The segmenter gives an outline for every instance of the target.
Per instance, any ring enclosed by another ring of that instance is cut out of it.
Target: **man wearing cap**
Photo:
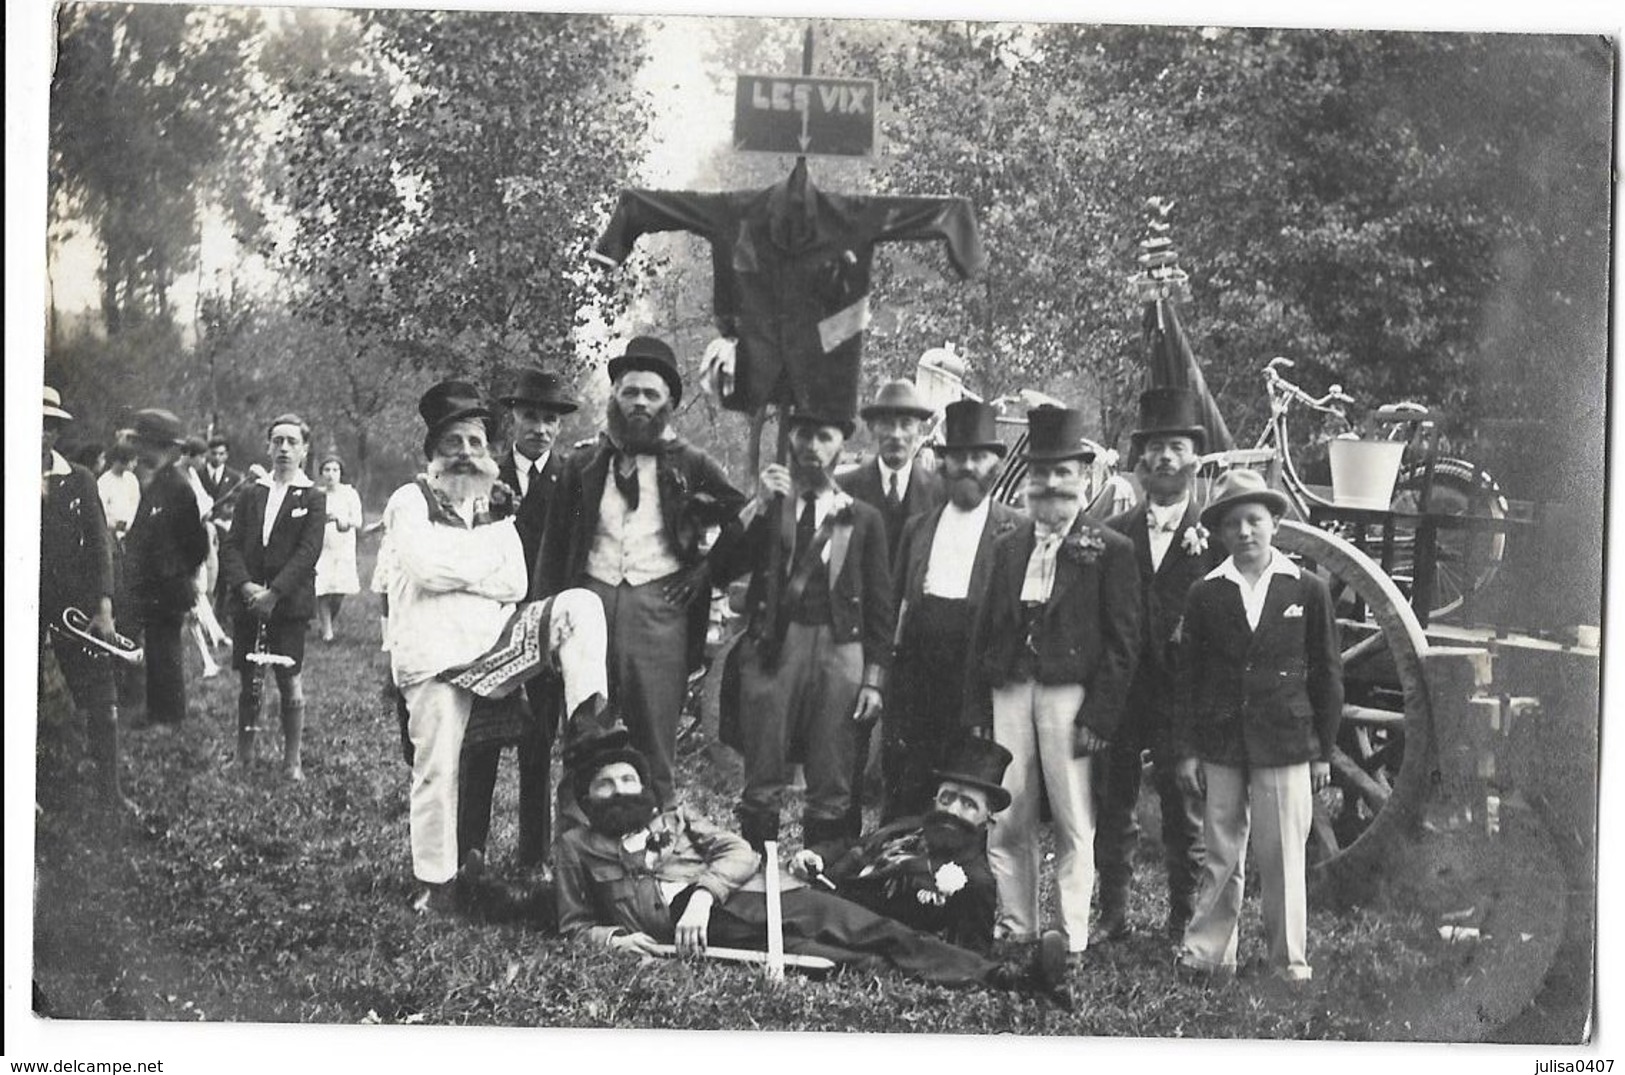
[[[54,449],[62,430],[73,417],[62,407],[58,391],[46,385],[43,392],[40,617],[40,649],[50,645],[76,706],[85,716],[89,750],[97,770],[99,796],[104,805],[123,812],[135,809],[121,791],[116,688],[111,660],[60,634],[46,631],[47,625],[60,623],[64,610],[75,607],[89,617],[91,633],[110,642],[116,635],[113,614],[114,577],[112,547],[116,539],[106,524],[96,479],[87,468],[69,462]]]
[[[208,555],[209,541],[194,492],[177,464],[186,434],[178,417],[164,409],[143,409],[133,415],[131,441],[140,462],[141,500],[125,541],[125,570],[132,622],[144,636],[146,721],[150,723],[177,723],[186,716],[187,706],[181,635],[184,618],[197,599],[195,576]]]
[[[1138,832],[1134,811],[1140,795],[1142,750],[1150,750],[1160,805],[1162,846],[1168,875],[1169,908],[1164,925],[1166,935],[1177,941],[1191,917],[1202,862],[1201,801],[1185,793],[1176,779],[1171,737],[1178,628],[1189,588],[1224,558],[1220,545],[1201,524],[1192,491],[1205,436],[1199,398],[1193,390],[1155,387],[1141,394],[1139,423],[1130,440],[1145,501],[1105,524],[1132,541],[1141,584],[1141,650],[1118,733],[1101,760],[1095,852],[1100,881],[1094,942],[1118,939],[1128,932],[1127,909],[1134,847]]]
[[[243,493],[220,549],[221,587],[232,615],[233,666],[239,675],[237,765],[245,770],[254,761],[261,704],[259,686],[264,669],[250,658],[273,654],[289,661],[275,666],[283,744],[283,774],[289,781],[302,781],[302,741],[305,707],[301,672],[308,624],[316,609],[315,570],[323,545],[327,515],[326,496],[302,470],[309,449],[311,429],[298,415],[289,413],[272,418],[266,430],[270,472]]]
[[[674,762],[676,729],[690,671],[701,661],[712,577],[711,562],[738,535],[737,517],[746,500],[709,455],[678,437],[668,424],[683,388],[670,346],[655,337],[638,336],[608,363],[612,392],[606,409],[607,427],[596,443],[572,454],[560,477],[555,501],[549,508],[532,594],[541,598],[572,586],[583,586],[599,596],[609,628],[611,689],[636,745],[649,758],[652,788],[664,806],[675,804]],[[722,530],[710,553],[701,553],[701,541],[713,526]]]
[[[413,771],[409,813],[414,874],[420,885],[413,905],[416,910],[448,911],[456,906],[458,792],[462,740],[483,681],[507,677],[509,684],[494,693],[513,690],[513,668],[522,664],[528,677],[541,665],[535,658],[558,663],[568,705],[601,706],[605,693],[603,618],[594,596],[576,590],[559,593],[542,609],[544,616],[514,615],[528,584],[522,544],[513,517],[494,518],[489,506],[499,467],[487,448],[492,413],[471,384],[454,380],[433,385],[418,402],[425,427],[426,473],[394,492],[384,510],[385,540],[379,554],[390,609],[385,644],[390,654],[392,678],[404,697]]]
[[[560,701],[555,678],[537,677],[525,684],[526,706],[478,707],[465,735],[461,763],[458,828],[459,860],[466,864],[471,851],[485,855],[499,760],[504,745],[516,745],[519,782],[519,823],[517,861],[525,867],[540,866],[549,856],[551,844],[551,752]],[[522,368],[509,373],[497,396],[511,449],[499,461],[499,479],[517,500],[508,507],[520,536],[528,578],[534,573],[546,520],[563,468],[563,457],[554,449],[562,417],[578,408],[561,379],[537,368]],[[506,713],[511,719],[493,719]]]
[[[643,756],[612,732],[580,751],[571,779],[588,824],[560,831],[556,851],[557,900],[561,933],[612,949],[647,955],[661,954],[656,945],[673,944],[684,954],[701,954],[711,945],[762,950],[767,948],[767,903],[757,857],[745,840],[679,810],[663,811],[647,788],[648,766]],[[945,986],[1019,990],[1067,1006],[1065,946],[1058,934],[1047,936],[1027,968],[998,963],[789,877],[780,879],[783,944],[786,953],[820,956],[868,971],[889,967],[917,979]]]
[[[996,885],[987,860],[986,836],[994,814],[1008,807],[1010,799],[1001,782],[1012,755],[1002,746],[988,739],[964,735],[944,757],[943,767],[930,774],[937,784],[929,812],[902,818],[881,827],[828,866],[816,850],[804,849],[790,859],[789,868],[796,877],[822,885],[881,914],[959,946],[986,954],[991,951],[997,898]]]
[[[746,597],[751,619],[739,660],[739,709],[746,779],[738,811],[742,833],[754,847],[778,838],[780,812],[793,750],[802,756],[807,784],[802,820],[804,843],[810,847],[833,847],[859,835],[848,823],[853,786],[855,728],[872,723],[880,713],[895,624],[895,609],[883,527],[878,511],[842,492],[832,480],[833,467],[854,424],[848,419],[794,411],[783,419],[789,424],[790,465],[770,464],[761,474],[757,497],[747,515],[748,526],[724,577],[752,570]],[[770,618],[767,599],[773,559],[770,543],[774,535],[786,545],[776,619]],[[768,525],[777,512],[778,528]]]
[[[1094,808],[1090,756],[1103,750],[1117,733],[1138,647],[1138,576],[1131,541],[1086,519],[1082,512],[1083,467],[1092,453],[1083,443],[1084,416],[1069,408],[1041,407],[1030,412],[1026,500],[1029,519],[995,542],[988,592],[973,626],[966,706],[967,721],[1008,748],[1014,757],[1003,781],[1013,803],[989,839],[989,857],[1000,891],[1000,934],[1019,942],[1036,938],[1039,924],[1039,798],[1046,795],[1055,824],[1057,885],[1063,926],[1071,952],[1087,950],[1093,873]]]
[[[971,624],[987,590],[994,540],[1018,526],[1021,514],[988,498],[1007,449],[997,436],[994,407],[964,399],[946,407],[944,442],[939,451],[947,502],[909,520],[904,529],[894,570],[898,597],[897,643],[888,702],[882,725],[882,763],[886,792],[885,821],[925,811],[936,787],[931,773],[940,768],[960,726]]]

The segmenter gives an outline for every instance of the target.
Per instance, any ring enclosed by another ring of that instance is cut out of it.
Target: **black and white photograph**
[[[41,497],[7,491],[5,1055],[13,1071],[341,1070],[504,1061],[742,1065],[1116,1064],[1609,1070],[1611,823],[1603,725],[1620,15],[1562,3],[1515,26],[1463,5],[1432,18],[1403,6],[1060,8],[1016,4],[598,9],[33,2],[7,35],[7,456],[41,451]]]

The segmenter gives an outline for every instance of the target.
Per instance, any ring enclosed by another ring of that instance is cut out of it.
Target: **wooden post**
[[[783,981],[785,968],[783,938],[782,910],[779,877],[778,846],[777,841],[764,841],[764,873],[767,919],[767,952],[766,973],[769,980],[775,982]]]

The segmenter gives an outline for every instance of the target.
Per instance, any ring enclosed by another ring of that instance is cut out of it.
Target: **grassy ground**
[[[561,941],[536,928],[414,916],[408,910],[407,781],[392,713],[382,699],[376,606],[365,596],[346,606],[335,645],[310,642],[306,678],[310,702],[303,785],[286,785],[271,761],[245,781],[226,766],[234,744],[235,676],[191,680],[193,713],[180,727],[156,727],[127,735],[128,790],[145,812],[140,824],[113,825],[90,802],[88,769],[43,760],[37,829],[36,1000],[44,1013],[64,1018],[831,1030],[1339,1039],[1404,1038],[1407,1015],[1388,999],[1429,982],[1437,941],[1419,918],[1370,912],[1310,914],[1310,956],[1317,970],[1312,992],[1284,999],[1246,980],[1217,991],[1178,982],[1160,927],[1165,910],[1154,842],[1142,842],[1131,940],[1090,953],[1072,977],[1077,1009],[1065,1014],[1007,994],[948,991],[903,980],[850,974],[769,991],[752,971],[718,964],[643,961]],[[726,822],[738,784],[737,766],[721,747],[693,750],[683,765],[691,806]],[[504,761],[491,846],[496,874],[506,872],[515,834],[512,761]],[[1243,958],[1262,943],[1256,901],[1249,900],[1242,928]]]

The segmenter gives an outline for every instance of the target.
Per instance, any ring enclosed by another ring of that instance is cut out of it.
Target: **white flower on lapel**
[[[853,498],[843,491],[837,491],[833,496],[831,503],[831,512],[837,517],[838,521],[850,521],[850,510],[853,503]]]
[[[960,865],[954,862],[947,862],[939,866],[934,875],[934,883],[937,890],[945,896],[949,896],[964,888],[968,880],[966,873]]]
[[[1283,611],[1283,618],[1288,619],[1303,618],[1305,612],[1301,604],[1292,604]]]
[[[1189,556],[1199,556],[1207,550],[1209,533],[1208,529],[1199,523],[1185,528],[1182,537],[1182,547]]]
[[[297,518],[304,516],[308,514],[308,508],[302,507],[294,507],[290,513],[290,517]]]

